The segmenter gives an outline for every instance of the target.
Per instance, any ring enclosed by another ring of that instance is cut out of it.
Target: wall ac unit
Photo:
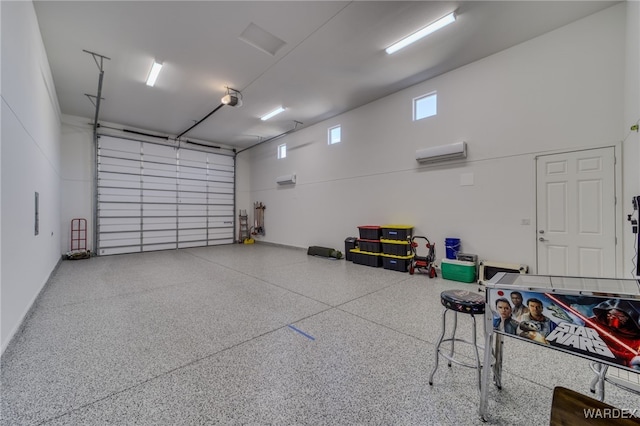
[[[295,173],[290,175],[286,175],[277,177],[276,182],[280,185],[296,184],[296,177]]]
[[[429,163],[452,160],[455,159],[466,158],[467,152],[466,142],[453,143],[455,144],[444,145],[421,149],[416,151],[416,160],[421,163]]]

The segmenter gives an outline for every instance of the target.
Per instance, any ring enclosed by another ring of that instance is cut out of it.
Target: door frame
[[[613,144],[585,147],[574,149],[567,149],[551,150],[537,153],[533,158],[534,186],[533,190],[534,204],[534,226],[532,230],[533,234],[533,248],[535,255],[535,271],[539,274],[538,241],[537,243],[538,229],[538,179],[537,162],[539,157],[548,155],[572,153],[604,148],[614,148],[614,180],[615,202],[614,224],[616,241],[615,248],[615,278],[624,278],[623,263],[623,227],[626,222],[623,217],[622,165],[622,142],[617,142]]]

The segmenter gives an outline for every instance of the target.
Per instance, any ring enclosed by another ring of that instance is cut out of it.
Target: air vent
[[[260,50],[273,56],[277,53],[278,50],[286,44],[284,41],[272,34],[253,23],[250,23],[249,25],[242,33],[239,37],[239,39]]]

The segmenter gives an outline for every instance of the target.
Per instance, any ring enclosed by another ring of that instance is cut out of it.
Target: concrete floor
[[[37,301],[22,330],[6,349],[1,362],[1,425],[151,424],[156,425],[229,424],[294,424],[475,425],[486,424],[521,425],[548,424],[553,386],[564,386],[588,394],[592,374],[586,360],[507,337],[506,341],[502,391],[491,386],[488,423],[479,420],[476,371],[441,362],[432,387],[427,382],[434,363],[434,345],[440,333],[442,307],[438,296],[442,290],[460,288],[478,291],[475,285],[357,265],[344,261],[310,257],[302,250],[261,244],[222,246],[104,257],[62,262]],[[628,410],[640,409],[640,397],[608,385],[606,402]],[[461,314],[458,327],[463,338],[470,336],[470,317]]]

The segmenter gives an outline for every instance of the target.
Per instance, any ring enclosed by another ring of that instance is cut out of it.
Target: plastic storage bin
[[[468,283],[476,282],[476,264],[473,262],[460,261],[452,259],[441,259],[441,267],[442,277],[445,279]]]
[[[380,242],[382,246],[382,253],[387,255],[402,256],[408,256],[412,254],[410,244],[408,241],[395,240],[391,240],[381,239]]]
[[[405,256],[398,256],[386,255],[382,254],[382,260],[384,269],[394,270],[406,273],[412,261],[413,255]]]
[[[350,251],[353,259],[353,263],[358,264],[369,266],[376,267],[382,266],[382,261],[381,257],[379,253],[364,252],[359,249],[352,249]]]
[[[357,246],[357,238],[353,237],[349,237],[345,239],[345,256],[347,261],[353,261],[352,256],[350,250],[355,249]]]
[[[382,238],[389,240],[407,240],[411,238],[413,227],[412,225],[382,225]]]
[[[381,248],[381,241],[379,240],[373,240],[359,239],[358,242],[358,246],[360,250],[366,252],[379,253],[382,251]]]
[[[373,240],[379,240],[381,236],[381,226],[374,226],[368,225],[366,226],[358,226],[359,229],[360,239]]]

